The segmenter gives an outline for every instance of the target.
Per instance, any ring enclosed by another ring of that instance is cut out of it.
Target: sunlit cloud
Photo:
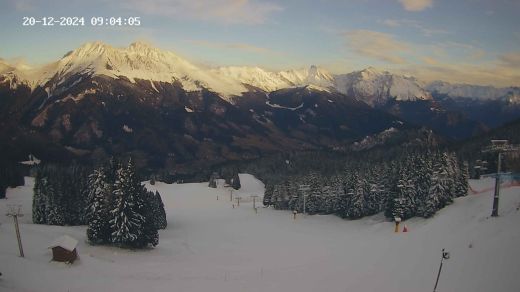
[[[476,65],[464,63],[439,63],[436,65],[421,65],[415,64],[401,68],[399,71],[405,74],[413,75],[423,81],[428,82],[439,80],[447,81],[451,83],[463,83],[470,84],[491,85],[500,87],[517,86],[520,82],[520,71],[502,67],[498,64],[492,63],[480,65]]]
[[[390,34],[367,30],[355,30],[344,33],[347,47],[357,54],[382,61],[394,64],[403,64],[407,62],[402,56],[402,54],[408,52],[409,48],[405,43],[398,41]]]
[[[433,6],[433,0],[399,0],[399,1],[405,9],[405,10],[410,11],[421,11],[425,9],[429,8]]]
[[[137,0],[131,0],[124,2],[123,6],[128,9],[150,15],[155,15],[186,19],[191,19],[228,24],[260,24],[265,22],[272,13],[282,10],[282,7],[277,4],[269,2],[250,0],[151,0],[147,1]]]

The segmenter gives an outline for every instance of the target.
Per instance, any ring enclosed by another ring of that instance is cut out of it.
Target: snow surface
[[[309,86],[314,86],[313,88],[323,91],[330,91],[328,88],[332,87],[334,78],[331,74],[324,70],[313,65],[311,67],[302,69],[273,72],[267,71],[257,67],[239,67],[235,66],[227,67],[222,67],[212,70],[215,74],[237,80],[243,83],[255,86],[265,91],[269,92],[285,88]]]
[[[416,218],[405,222],[409,233],[393,233],[394,225],[379,215],[353,221],[343,220],[334,216],[299,216],[293,221],[291,212],[259,208],[255,214],[251,202],[241,201],[240,207],[233,208],[229,198],[229,191],[220,184],[217,189],[208,188],[207,183],[171,184],[157,183],[147,188],[159,190],[167,210],[168,228],[160,232],[160,243],[156,248],[145,250],[126,250],[113,247],[93,246],[86,243],[85,227],[68,227],[37,225],[30,224],[33,179],[26,178],[27,186],[8,190],[6,200],[0,200],[0,214],[5,214],[8,204],[22,203],[24,215],[20,227],[26,258],[19,258],[15,234],[11,218],[0,215],[0,291],[227,291],[314,291],[370,291],[403,292],[432,291],[443,247],[452,254],[444,264],[438,291],[476,292],[503,291],[517,291],[520,286],[520,230],[517,225],[520,220],[520,187],[504,187],[501,194],[500,217],[491,218],[492,190],[457,199],[431,219]],[[78,250],[81,259],[70,265],[50,261],[51,253],[46,246],[55,238],[64,234],[79,239]],[[240,174],[243,189],[232,194],[244,197],[262,192],[264,186],[251,176]],[[492,187],[492,180],[470,181],[473,188],[483,190]]]

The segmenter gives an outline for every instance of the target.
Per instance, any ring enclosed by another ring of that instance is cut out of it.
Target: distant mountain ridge
[[[255,158],[271,152],[313,150],[346,150],[354,143],[393,128],[390,134],[399,136],[404,131],[417,131],[425,126],[450,139],[461,139],[486,131],[487,127],[476,119],[472,119],[449,100],[436,99],[417,79],[371,68],[346,74],[334,75],[316,66],[305,69],[271,72],[255,67],[233,67],[205,68],[192,64],[172,52],[160,50],[144,43],[134,43],[126,48],[116,48],[100,42],[86,44],[66,54],[58,61],[34,68],[0,60],[0,151],[17,157],[33,153],[38,157],[58,160],[70,157],[96,161],[114,154],[135,156],[138,163],[154,168],[167,168],[186,171],[187,165],[194,171],[206,162],[221,163],[226,160]],[[377,143],[383,143],[389,138],[384,135]],[[516,111],[506,117],[515,117]]]
[[[378,70],[372,67],[350,73],[333,75],[322,68],[313,65],[308,68],[275,72],[265,70],[258,67],[236,66],[213,68],[204,68],[197,66],[169,51],[161,50],[142,42],[131,43],[128,48],[116,48],[101,42],[87,43],[68,53],[60,60],[35,68],[10,64],[0,58],[0,73],[4,80],[9,80],[12,86],[23,83],[34,89],[38,86],[43,86],[53,78],[56,84],[64,83],[72,75],[104,75],[114,78],[126,78],[132,82],[136,79],[173,83],[178,81],[186,91],[196,91],[206,88],[218,93],[230,101],[232,96],[239,96],[249,91],[251,86],[267,92],[293,87],[312,85],[350,95],[371,105],[381,105],[389,100],[408,101],[432,99],[432,92],[444,94],[454,98],[465,97],[480,99],[496,99],[508,96],[512,102],[518,102],[520,98],[520,87],[497,88],[490,86],[455,84],[439,81],[426,84],[413,77]],[[51,92],[52,87],[45,90]]]
[[[490,100],[503,98],[507,98],[511,100],[511,102],[520,102],[520,87],[509,87],[499,88],[491,86],[485,86],[465,84],[453,84],[442,81],[433,81],[425,87],[428,91],[433,92],[455,98],[470,98],[484,100]]]

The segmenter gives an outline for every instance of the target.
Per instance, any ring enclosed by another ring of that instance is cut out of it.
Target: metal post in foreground
[[[23,217],[23,215],[20,211],[21,207],[20,205],[16,206],[10,206],[9,210],[6,216],[13,217],[15,228],[18,244],[20,257],[24,257],[23,246],[22,247],[21,235],[19,230],[18,217]]]
[[[492,212],[491,216],[493,217],[497,217],[498,215],[499,198],[500,190],[500,182],[501,162],[501,153],[499,151],[498,156],[497,172],[495,180],[495,188],[493,202]]]
[[[253,199],[253,208],[256,209],[256,198],[260,196],[256,195],[251,195],[251,196]]]
[[[520,145],[515,145],[509,144],[509,140],[491,140],[491,145],[483,149],[482,152],[487,153],[485,152],[498,153],[497,170],[495,181],[495,189],[493,198],[492,217],[497,217],[498,215],[499,204],[500,186],[501,174],[502,154],[508,152],[515,152],[520,151]]]
[[[311,186],[303,184],[305,185],[299,185],[299,190],[303,192],[303,217],[305,217],[306,211],[306,199],[307,191],[309,191]]]
[[[437,276],[435,286],[433,292],[436,292],[437,290],[438,283],[442,269],[443,264],[443,260],[445,259],[449,259],[450,257],[450,256],[449,252],[445,252],[445,249],[442,249],[442,254],[441,261]]]

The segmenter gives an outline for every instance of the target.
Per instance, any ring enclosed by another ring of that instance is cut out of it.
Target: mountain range
[[[35,68],[24,65],[14,65],[0,59],[0,118],[3,153],[20,156],[32,153],[51,160],[83,159],[94,160],[117,154],[131,155],[150,168],[173,168],[177,171],[189,164],[193,171],[208,161],[218,163],[231,159],[245,159],[257,157],[270,152],[327,149],[348,149],[355,143],[376,135],[413,131],[426,127],[450,139],[467,138],[520,116],[519,88],[499,88],[465,85],[454,85],[442,82],[425,84],[415,78],[370,68],[345,74],[334,75],[314,65],[304,69],[274,72],[255,67],[232,67],[204,68],[193,64],[171,52],[158,49],[143,43],[134,43],[126,48],[116,48],[100,42],[86,44],[64,55],[60,60]],[[467,111],[484,108],[491,103],[500,105],[498,113],[508,113],[505,119],[491,119],[485,113],[477,114]]]

